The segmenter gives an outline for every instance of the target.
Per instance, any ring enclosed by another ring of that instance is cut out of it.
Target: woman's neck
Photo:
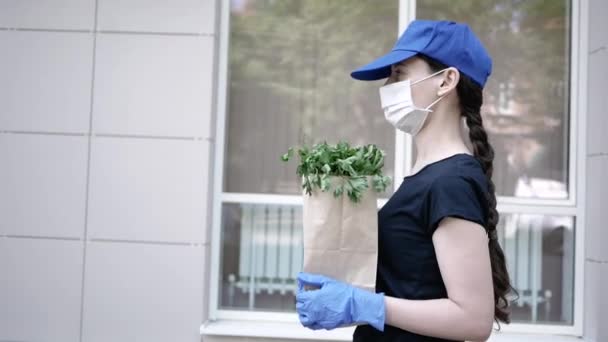
[[[416,172],[428,164],[448,157],[460,153],[473,154],[467,146],[461,132],[461,117],[459,113],[442,113],[438,111],[429,114],[428,122],[420,132],[413,138],[415,146],[417,158],[411,173]]]

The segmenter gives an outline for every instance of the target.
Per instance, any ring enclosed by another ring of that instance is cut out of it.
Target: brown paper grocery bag
[[[333,194],[335,187],[343,184],[346,180],[341,177],[330,177],[331,190],[323,192],[319,189],[314,189],[311,195],[304,193],[303,218],[303,233],[304,255],[303,269],[305,272],[325,275],[363,289],[374,291],[376,278],[378,235],[377,208],[377,192],[373,189],[371,177],[367,177],[369,186],[364,192],[360,202],[354,203],[350,200],[346,193],[336,199]]]

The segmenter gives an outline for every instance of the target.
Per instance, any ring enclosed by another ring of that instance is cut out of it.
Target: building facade
[[[379,198],[380,207],[409,172],[414,156],[411,139],[387,126],[379,109],[378,82],[354,82],[347,73],[390,48],[399,33],[413,18],[450,19],[470,23],[494,57],[494,72],[484,92],[484,123],[496,151],[494,179],[501,216],[499,231],[513,281],[521,295],[513,310],[514,323],[494,334],[490,341],[608,341],[608,296],[603,291],[608,285],[607,221],[608,187],[608,102],[602,82],[608,78],[608,3],[598,0],[477,1],[407,0],[374,1],[260,0],[145,1],[135,0],[0,1],[0,117],[0,245],[0,341],[347,341],[353,329],[314,332],[300,327],[294,312],[294,278],[301,265],[301,199],[294,165],[280,163],[279,156],[291,146],[322,140],[377,144],[387,152],[386,173],[395,179],[394,186]]]

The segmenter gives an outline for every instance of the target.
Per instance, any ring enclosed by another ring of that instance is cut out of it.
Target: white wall
[[[586,227],[578,227],[586,240],[585,261],[585,284],[584,341],[595,342],[608,341],[608,270],[608,210],[608,99],[605,82],[608,78],[608,22],[605,17],[608,12],[608,0],[589,0],[589,22],[588,80],[586,97],[588,107],[587,114],[587,155],[582,157],[586,159]],[[492,341],[540,341],[539,336],[529,335],[494,335]],[[204,342],[224,342],[251,341],[262,342],[279,340],[214,336],[205,338]],[[555,336],[545,336],[542,341],[557,341],[562,339]],[[572,339],[564,337],[563,341]]]
[[[212,111],[216,0],[25,0],[15,1],[1,0],[0,11],[0,190],[0,340],[41,341],[200,341],[199,326],[205,320],[208,247],[209,162],[212,140]]]
[[[216,0],[53,0],[0,0],[0,133],[0,335],[0,340],[49,341],[200,341],[199,324],[206,320],[209,242],[210,167],[213,139],[214,71],[216,67]],[[590,0],[587,186],[585,341],[608,341],[608,327],[599,320],[608,316],[608,248],[607,210],[608,198],[608,103],[603,82],[608,78],[608,26],[603,14],[608,13],[608,3],[602,0]],[[221,342],[246,339],[208,339]]]
[[[587,166],[587,182],[586,211],[587,215],[586,234],[586,260],[585,264],[586,282],[585,338],[591,341],[608,341],[608,326],[606,325],[608,314],[608,251],[606,245],[608,241],[608,110],[608,100],[605,83],[608,78],[608,22],[605,17],[608,12],[608,2],[601,0],[589,0],[589,6],[588,105]]]

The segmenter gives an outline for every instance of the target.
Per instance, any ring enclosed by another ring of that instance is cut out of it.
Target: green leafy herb
[[[344,182],[333,189],[334,196],[338,197],[346,194],[352,202],[359,202],[364,192],[368,187],[367,177],[371,176],[373,189],[378,192],[383,192],[391,182],[390,177],[382,175],[385,153],[375,145],[371,144],[359,147],[351,147],[347,142],[340,142],[334,146],[324,142],[311,147],[303,146],[297,149],[300,162],[297,168],[297,174],[302,177],[302,188],[310,195],[314,187],[324,191],[331,191],[330,176],[343,177]],[[281,161],[288,162],[293,157],[295,152],[294,148],[289,148],[288,152],[281,157]]]

